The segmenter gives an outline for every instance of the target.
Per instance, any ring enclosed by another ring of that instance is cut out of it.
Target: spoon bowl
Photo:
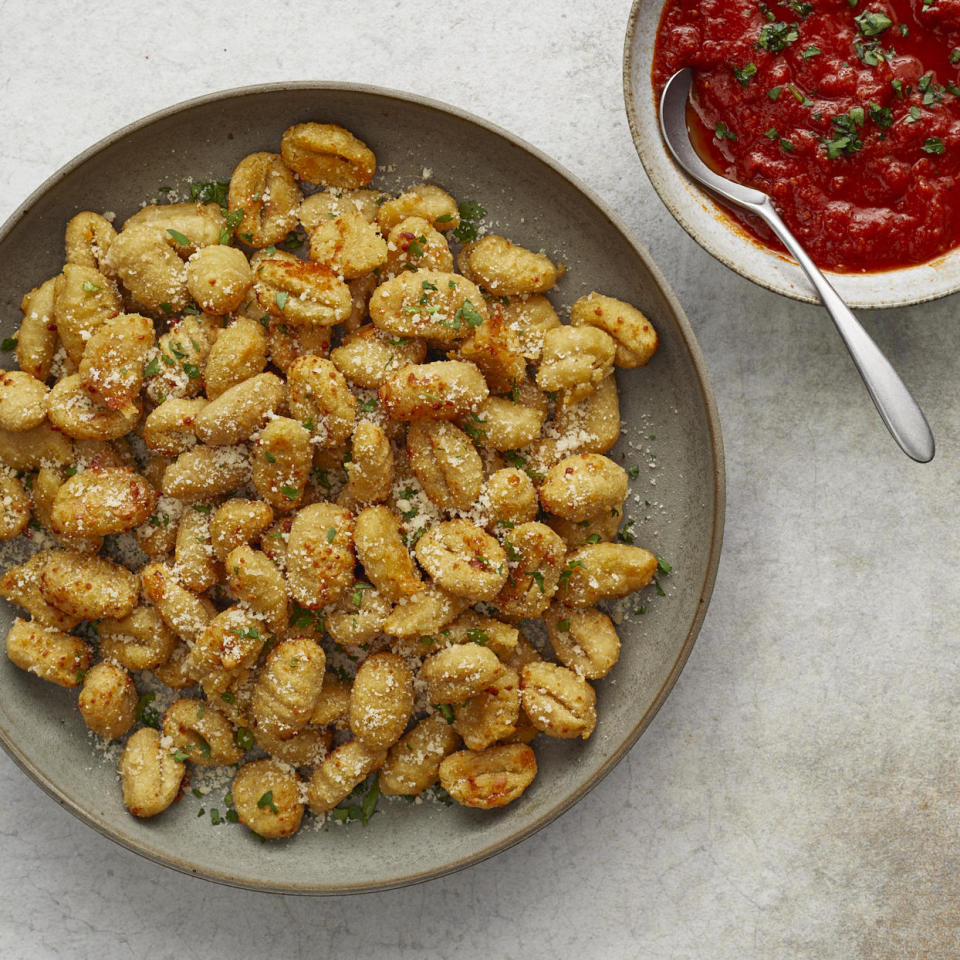
[[[764,193],[722,177],[705,164],[692,146],[686,121],[687,105],[694,74],[690,68],[685,68],[672,76],[665,85],[660,98],[660,129],[669,151],[686,174],[718,196],[755,214],[765,221],[804,271],[839,332],[885,425],[903,451],[917,462],[929,462],[934,457],[935,447],[933,435],[921,409],[895,370],[779,216],[770,197]]]

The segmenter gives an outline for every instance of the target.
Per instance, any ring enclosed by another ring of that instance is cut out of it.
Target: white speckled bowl
[[[820,303],[804,273],[794,261],[765,247],[748,234],[703,191],[691,182],[670,157],[660,136],[657,107],[651,76],[654,46],[664,0],[634,0],[628,23],[624,49],[623,82],[627,113],[635,146],[653,186],[676,220],[703,248],[732,269],[761,286],[800,301]],[[925,264],[880,272],[855,274],[826,272],[831,282],[850,307],[881,308],[910,305],[940,298],[960,290],[960,250],[955,250]]]
[[[290,841],[262,844],[238,824],[214,827],[190,794],[152,821],[136,821],[123,807],[114,765],[97,758],[76,709],[76,693],[47,684],[0,657],[0,738],[10,755],[53,798],[102,833],[141,855],[188,873],[253,889],[309,894],[358,892],[416,882],[467,866],[518,842],[560,815],[610,771],[648,725],[685,664],[706,610],[719,558],[724,509],[723,458],[716,407],[698,346],[682,310],[650,257],[597,198],[547,157],[499,128],[440,104],[371,87],[296,82],[229,91],[172,107],[121,130],[72,161],[31,196],[0,229],[2,337],[15,332],[21,294],[61,269],[64,224],[78,209],[115,210],[120,223],[162,185],[183,186],[185,178],[226,179],[239,159],[254,150],[276,150],[283,130],[293,122],[319,118],[347,125],[374,148],[381,163],[390,165],[375,182],[394,191],[421,181],[424,167],[459,199],[481,200],[492,224],[518,242],[562,259],[569,271],[551,297],[561,310],[594,288],[636,303],[658,328],[662,346],[648,368],[620,373],[625,434],[612,456],[640,468],[627,514],[636,518],[637,540],[673,562],[662,598],[651,588],[636,598],[648,611],[622,626],[623,653],[612,677],[598,683],[599,726],[587,743],[537,738],[540,775],[522,799],[503,810],[490,812],[381,800],[381,810],[364,829],[358,822],[321,831],[306,829]],[[222,788],[204,800],[223,814]],[[6,605],[0,613],[4,631],[15,612]]]

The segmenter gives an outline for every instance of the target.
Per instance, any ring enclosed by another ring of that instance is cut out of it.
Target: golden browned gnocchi
[[[240,822],[261,837],[275,839],[288,836],[298,831],[304,810],[304,804],[300,797],[300,784],[295,772],[286,764],[271,759],[255,761],[244,765],[238,772],[232,787],[233,802]]]
[[[10,660],[20,668],[41,678],[65,687],[76,687],[82,682],[84,674],[91,661],[91,651],[88,645],[82,640],[55,628],[17,618],[9,631],[6,642],[6,652]]]
[[[298,637],[283,641],[274,647],[267,656],[254,687],[251,708],[256,728],[272,738],[287,739],[301,730],[311,718],[321,691],[325,666],[325,655],[321,647],[309,638]]]
[[[440,763],[439,776],[442,785],[457,802],[467,806],[489,809],[506,805],[520,796],[533,780],[537,772],[536,758],[531,747],[521,744],[508,744],[489,747],[479,752],[467,750],[450,754]]]
[[[553,737],[562,738],[581,737],[586,740],[595,728],[597,719],[595,707],[596,697],[594,690],[582,677],[566,667],[541,661],[527,664],[521,672],[521,697],[524,711],[535,727]]]
[[[436,420],[453,420],[475,412],[489,394],[489,389],[477,366],[473,363],[460,361],[438,361],[429,363],[405,365],[379,387],[379,398],[389,417],[399,421]]]
[[[215,706],[199,699],[181,698],[173,702],[167,709],[163,717],[162,730],[165,737],[169,737],[175,748],[188,755],[189,760],[196,765],[225,765],[239,763],[244,753],[237,745],[233,727],[225,715]]]
[[[384,651],[369,655],[358,669],[351,691],[349,714],[350,727],[357,738],[374,747],[387,748],[398,739],[406,728],[414,706],[413,677],[403,658],[394,653]]]
[[[132,815],[141,818],[150,818],[164,811],[176,799],[185,771],[185,765],[173,749],[163,745],[160,734],[150,727],[141,727],[127,741],[119,763],[119,768],[124,802]]]
[[[125,739],[119,770],[124,803],[134,817],[154,817],[187,793],[187,767],[237,766],[228,816],[267,840],[288,837],[310,816],[368,820],[378,795],[412,798],[441,787],[459,804],[488,810],[518,799],[537,775],[534,737],[589,738],[598,722],[594,687],[617,663],[621,645],[609,603],[647,585],[664,563],[622,528],[629,475],[609,453],[621,434],[615,369],[645,366],[658,348],[655,328],[637,307],[593,291],[561,311],[547,296],[566,273],[556,256],[483,231],[483,209],[427,182],[393,194],[368,185],[378,170],[374,152],[351,131],[323,118],[290,126],[275,151],[240,158],[228,183],[191,184],[189,202],[144,205],[116,230],[104,216],[83,210],[65,226],[63,268],[22,296],[14,369],[0,371],[0,541],[36,534],[42,548],[0,575],[0,595],[26,612],[7,632],[6,653],[15,666],[65,688],[78,688],[82,721],[103,739]],[[520,621],[542,618],[549,644],[532,645]]]
[[[457,731],[438,711],[421,721],[389,749],[387,760],[379,772],[379,787],[381,792],[387,795],[399,795],[416,796],[437,782],[439,775],[439,767],[444,758],[460,746],[460,738]]]
[[[333,187],[357,188],[366,186],[372,178],[376,170],[376,158],[367,145],[348,130],[335,124],[308,122],[292,126],[284,132],[281,142],[281,150],[284,162],[302,179],[315,183]]]
[[[99,556],[56,550],[49,553],[40,577],[40,594],[52,605],[78,618],[94,621],[105,617],[123,618],[133,610],[139,595],[139,581],[135,575],[122,566]]]
[[[297,212],[301,199],[301,194],[293,173],[277,153],[259,152],[244,157],[233,171],[229,186],[229,207],[232,215],[241,214],[235,234],[251,247],[262,248],[283,242],[297,224]]]
[[[96,664],[86,672],[78,701],[78,706],[84,721],[91,730],[105,739],[116,739],[127,733],[135,724],[138,695],[132,679],[125,669],[107,659]]]
[[[221,244],[205,246],[191,257],[187,264],[186,282],[190,294],[201,309],[213,314],[226,315],[239,307],[253,282],[253,273],[245,256],[239,249]]]
[[[0,378],[0,428],[15,432],[28,430],[39,425],[46,417],[47,413],[46,402],[50,389],[41,381],[29,373],[21,371],[3,372]]]
[[[514,244],[504,237],[489,235],[464,246],[458,261],[463,273],[497,296],[542,293],[554,286],[562,271],[544,254],[536,253]]]

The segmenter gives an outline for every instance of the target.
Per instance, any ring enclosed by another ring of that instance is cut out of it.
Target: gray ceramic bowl
[[[629,18],[624,49],[623,80],[627,114],[636,149],[653,186],[677,221],[703,248],[732,269],[757,284],[797,300],[820,303],[804,273],[794,261],[760,244],[729,217],[710,197],[688,179],[669,156],[660,135],[657,108],[651,75],[654,45],[664,0],[634,0]],[[832,284],[850,307],[883,308],[917,304],[960,291],[960,250],[955,250],[925,264],[881,272],[855,274],[827,272]]]
[[[551,821],[601,780],[640,736],[672,687],[692,648],[712,589],[720,549],[724,501],[722,448],[716,409],[700,352],[684,314],[652,260],[597,198],[547,157],[501,129],[443,105],[370,87],[310,83],[260,86],[208,96],[162,111],[116,133],[69,163],[30,197],[0,230],[4,337],[14,333],[20,295],[61,269],[63,225],[79,209],[114,210],[121,221],[163,185],[182,186],[185,178],[226,179],[239,158],[255,150],[277,150],[282,131],[294,122],[315,118],[341,123],[357,133],[389,168],[376,181],[389,190],[421,182],[424,167],[459,199],[480,199],[492,223],[520,244],[545,249],[570,268],[553,297],[559,308],[594,288],[636,303],[650,315],[663,344],[649,367],[620,375],[625,434],[614,456],[641,467],[627,515],[637,517],[638,540],[672,561],[674,571],[662,580],[667,596],[655,596],[651,587],[641,599],[648,612],[622,628],[623,654],[611,682],[598,683],[600,725],[587,743],[537,740],[540,775],[521,800],[497,813],[381,800],[381,810],[365,828],[356,823],[323,831],[306,829],[290,841],[261,844],[238,824],[213,827],[191,795],[152,821],[136,821],[122,806],[114,765],[97,759],[76,709],[76,694],[44,683],[0,658],[0,737],[13,759],[52,797],[100,832],[138,853],[182,871],[238,886],[292,893],[344,893],[402,885],[456,870],[505,849]],[[208,807],[219,803],[223,789],[207,800]],[[3,609],[4,633],[13,612]]]

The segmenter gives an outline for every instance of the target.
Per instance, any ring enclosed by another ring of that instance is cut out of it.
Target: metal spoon
[[[660,104],[660,125],[665,142],[680,167],[696,181],[725,199],[756,214],[766,222],[808,275],[849,351],[881,417],[891,434],[906,454],[917,462],[929,462],[934,457],[935,447],[933,435],[921,409],[887,359],[780,218],[767,194],[723,178],[706,166],[690,143],[686,120],[687,103],[693,80],[693,70],[686,68],[673,75],[663,89]]]

